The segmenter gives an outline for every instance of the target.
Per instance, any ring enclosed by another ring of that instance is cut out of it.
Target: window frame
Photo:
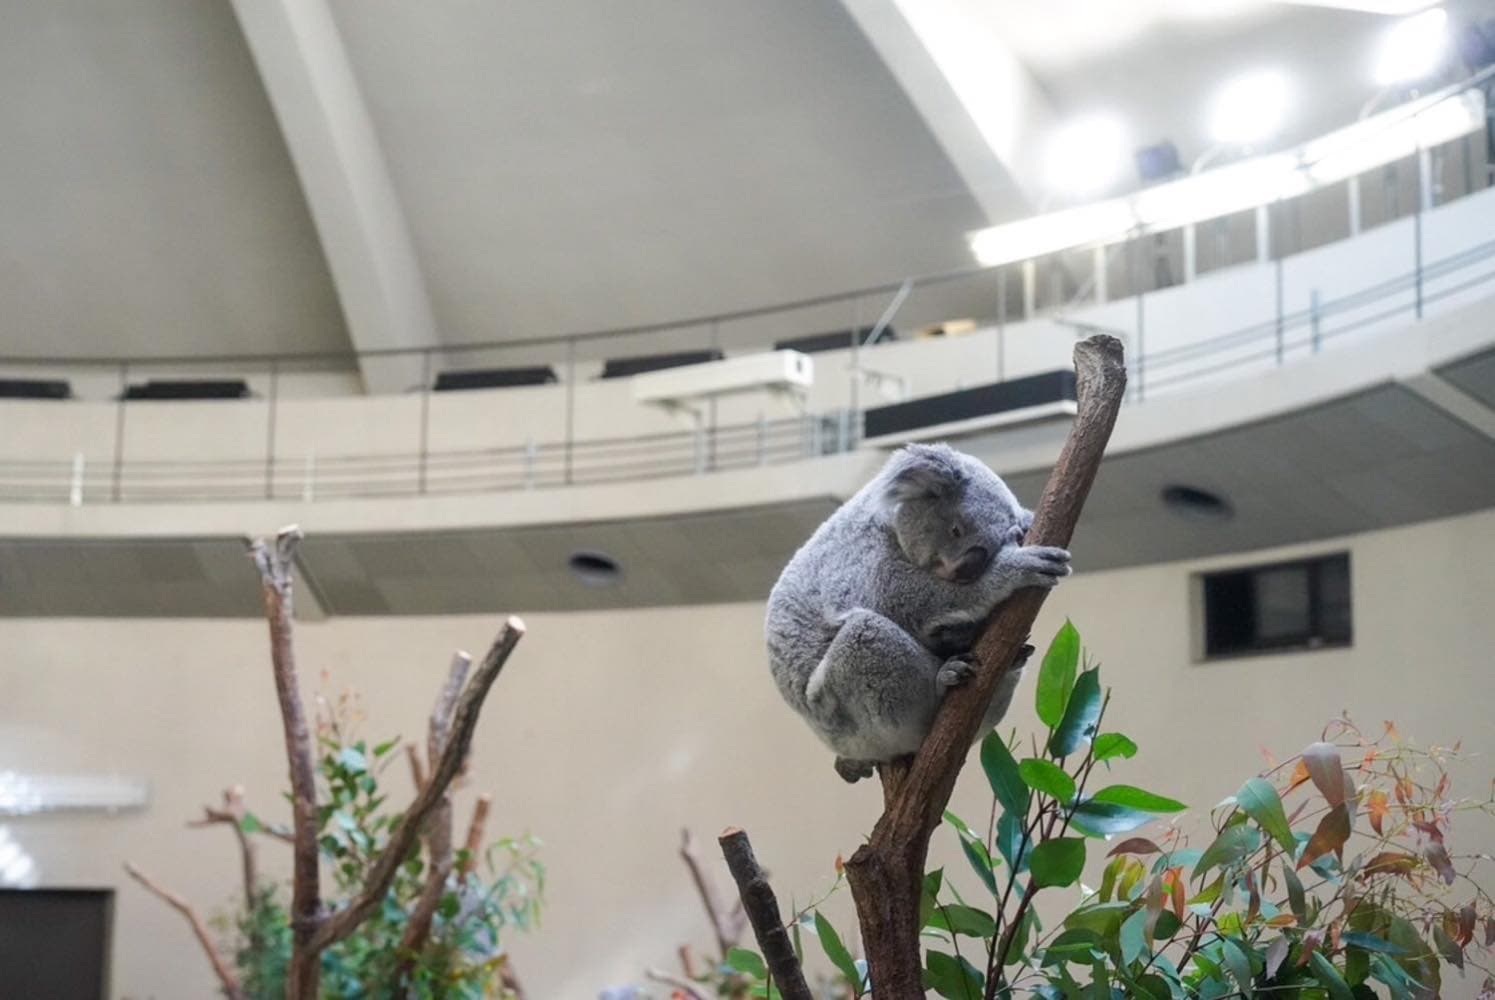
[[[1193,592],[1195,609],[1195,662],[1206,663],[1277,654],[1351,648],[1354,644],[1354,611],[1352,561],[1347,549],[1288,559],[1213,569],[1193,574]],[[1249,644],[1213,647],[1211,641],[1210,581],[1231,577],[1255,577],[1266,572],[1305,569],[1308,575],[1307,598],[1307,629],[1300,633],[1264,639],[1259,634],[1259,625],[1253,622],[1253,636]],[[1324,580],[1326,568],[1335,563],[1342,563],[1346,586],[1347,613],[1345,635],[1340,638],[1326,635]]]

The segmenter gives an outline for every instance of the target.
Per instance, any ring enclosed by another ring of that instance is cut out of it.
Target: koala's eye
[[[950,533],[951,537],[957,539],[961,537],[963,533],[962,527],[958,524],[952,524],[950,528]]]

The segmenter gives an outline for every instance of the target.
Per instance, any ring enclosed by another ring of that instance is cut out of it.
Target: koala
[[[930,728],[945,692],[972,679],[975,668],[970,652],[989,613],[1016,591],[1028,587],[1052,588],[1070,572],[1070,553],[1060,548],[1021,544],[1034,516],[983,462],[944,445],[910,445],[894,453],[879,474],[828,518],[790,560],[770,594],[764,627],[772,674],[783,697],[837,755],[835,769],[848,782],[872,775],[875,764],[915,752]],[[994,695],[984,725],[994,727],[1005,714],[1032,646],[1026,646]]]

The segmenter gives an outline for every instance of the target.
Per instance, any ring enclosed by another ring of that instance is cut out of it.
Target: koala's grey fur
[[[784,698],[837,754],[836,769],[848,782],[872,774],[873,764],[915,752],[927,733],[944,692],[974,676],[969,652],[983,623],[995,607],[1022,587],[1052,587],[1071,571],[1067,550],[1020,544],[1034,516],[1022,508],[1004,482],[981,461],[943,445],[910,445],[893,454],[879,474],[826,520],[792,558],[769,595],[766,636],[773,676]],[[1027,647],[993,696],[985,723],[989,729],[1004,716],[1031,646]]]

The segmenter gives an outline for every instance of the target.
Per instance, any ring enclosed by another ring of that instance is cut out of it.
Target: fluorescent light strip
[[[149,787],[145,779],[102,775],[24,775],[14,771],[0,771],[0,816],[15,816],[58,811],[91,811],[114,812],[126,809],[142,808],[148,803]]]
[[[1050,213],[976,231],[967,236],[973,253],[984,267],[1012,263],[1068,249],[1122,241],[1137,231],[1160,231],[1197,223],[1306,193],[1314,187],[1328,185],[1466,135],[1484,125],[1484,103],[1481,94],[1472,90],[1450,97],[1429,97],[1388,111],[1302,145],[1294,151],[1253,158],[1145,189],[1129,196]]]

